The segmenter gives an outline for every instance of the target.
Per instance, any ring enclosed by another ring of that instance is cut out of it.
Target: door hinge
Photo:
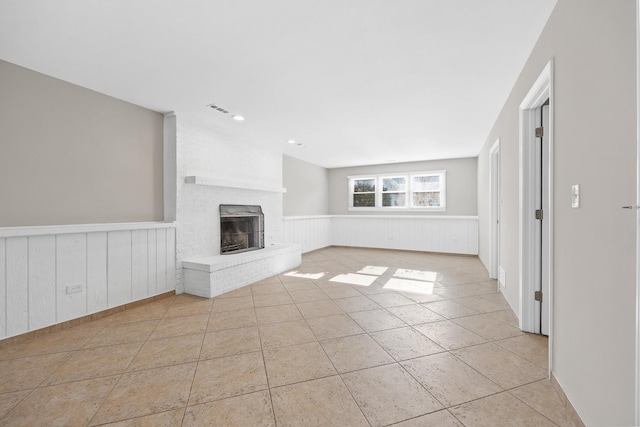
[[[534,300],[540,302],[544,301],[543,300],[543,296],[542,291],[535,291],[534,294]]]
[[[542,138],[544,134],[544,128],[542,127],[537,127],[535,130],[535,137],[538,138]]]
[[[543,210],[541,209],[539,209],[535,211],[535,219],[538,220],[543,220]]]

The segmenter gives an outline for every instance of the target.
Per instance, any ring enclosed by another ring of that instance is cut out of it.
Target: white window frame
[[[406,172],[393,173],[360,175],[348,176],[348,211],[410,211],[433,212],[442,212],[446,211],[446,170],[436,170],[434,171]],[[414,191],[412,185],[414,176],[440,176],[441,187],[440,192],[440,206],[413,206],[413,195]],[[388,192],[383,192],[383,179],[395,177],[404,177],[406,182],[405,201],[405,206],[382,206],[383,194]],[[364,180],[367,179],[376,179],[375,202],[375,206],[371,207],[358,207],[353,205],[354,193],[354,182],[357,180]]]
[[[409,201],[410,190],[409,185],[410,187],[409,179],[407,174],[390,174],[388,175],[377,175],[377,189],[379,189],[379,199],[376,195],[376,202],[376,207],[384,209],[406,209]],[[405,178],[405,191],[384,191],[384,187],[383,183],[384,179],[388,179],[391,178]],[[405,204],[402,206],[383,206],[383,195],[386,194],[405,194]]]
[[[378,177],[375,175],[365,175],[354,177],[349,179],[349,199],[350,207],[357,210],[366,209],[375,209],[375,207],[371,207],[363,206],[359,207],[353,206],[354,194],[369,194],[372,192],[354,192],[354,181],[359,180],[374,180],[375,190],[373,193],[375,206],[377,206],[379,202],[379,198],[378,193],[379,189],[378,184]]]
[[[408,202],[412,209],[424,209],[442,211],[446,211],[446,171],[433,171],[427,172],[413,173],[409,175],[410,183],[409,182],[410,194],[410,198]],[[414,191],[413,184],[413,178],[420,176],[440,176],[440,206],[413,206],[413,198],[414,192],[418,193],[422,193],[426,191]]]

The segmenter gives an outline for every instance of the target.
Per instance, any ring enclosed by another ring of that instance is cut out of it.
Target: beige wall
[[[632,425],[634,420],[635,266],[635,213],[620,207],[634,203],[636,191],[636,107],[635,2],[631,0],[560,0],[491,132],[479,157],[479,175],[480,256],[486,264],[489,260],[488,150],[501,137],[501,187],[503,203],[501,214],[501,263],[507,274],[506,298],[518,310],[519,290],[517,280],[519,268],[518,254],[519,176],[518,119],[519,105],[548,61],[554,59],[555,122],[554,238],[553,372],[581,417],[588,426]],[[572,184],[581,184],[581,208],[572,210],[570,192]]]
[[[163,115],[5,62],[0,62],[0,227],[146,221],[163,220],[163,152],[162,139]]]
[[[468,215],[473,216],[477,215],[477,158],[464,158],[462,159],[453,159],[365,166],[333,169],[329,170],[329,212],[334,215],[351,214],[384,214],[388,212],[348,211],[348,176],[366,174],[370,173],[375,174],[440,170],[446,170],[446,212],[435,212],[411,211],[403,212],[393,210],[392,214],[415,214],[422,215],[426,214],[443,215]]]
[[[287,190],[283,198],[283,215],[288,216],[321,215],[328,215],[328,171],[324,168],[283,154],[283,185]]]

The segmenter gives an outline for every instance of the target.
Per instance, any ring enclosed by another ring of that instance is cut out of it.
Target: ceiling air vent
[[[227,114],[229,113],[229,111],[221,107],[214,104],[209,104],[211,105],[207,105],[211,108],[222,113]]]

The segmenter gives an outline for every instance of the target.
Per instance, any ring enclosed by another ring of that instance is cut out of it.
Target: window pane
[[[353,194],[353,207],[375,207],[375,193],[367,193],[363,194]]]
[[[413,191],[429,191],[440,190],[440,175],[432,175],[428,176],[413,176]]]
[[[384,193],[382,196],[382,205],[385,207],[400,206],[404,207],[406,204],[406,193]]]
[[[383,191],[398,191],[402,192],[406,191],[406,177],[393,177],[391,178],[383,178],[382,183]]]
[[[418,192],[420,193],[413,192],[413,206],[420,207],[427,207],[432,206],[436,207],[440,206],[440,192]]]
[[[375,190],[375,179],[366,179],[362,180],[355,180],[354,183],[354,187],[353,191],[357,193],[358,192],[374,192]]]

